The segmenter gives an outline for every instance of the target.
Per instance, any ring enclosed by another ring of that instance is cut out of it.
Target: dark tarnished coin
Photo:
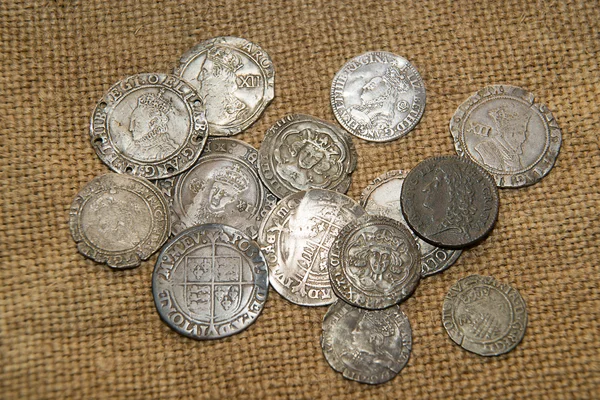
[[[328,309],[324,318],[321,342],[324,356],[333,369],[343,374],[345,378],[363,383],[376,384],[387,382],[396,376],[408,363],[412,347],[412,333],[409,321],[398,305],[382,310],[372,311],[354,307],[342,301],[338,301]]]
[[[453,136],[456,150],[459,155],[470,159],[488,171],[495,179],[499,187],[520,187],[534,184],[548,174],[555,162],[561,146],[561,130],[549,109],[544,105],[534,103],[534,95],[520,88],[507,85],[492,85],[480,90],[459,106],[450,123],[450,130]]]
[[[409,226],[423,239],[437,246],[454,248],[465,247],[481,240],[492,230],[497,218],[499,206],[498,190],[492,177],[482,168],[468,160],[457,156],[441,156],[430,158],[420,163],[408,173],[404,183],[401,198],[402,211]]]
[[[332,287],[337,296],[352,305],[368,309],[382,309],[399,303],[410,296],[420,281],[420,254],[415,240],[411,232],[400,222],[383,216],[365,215],[357,220],[350,222],[340,231],[329,252],[329,271]]]
[[[397,139],[405,135],[415,127],[424,113],[426,96],[423,80],[413,65],[406,59],[391,53],[379,51],[362,54],[348,61],[335,76],[332,84],[330,99],[335,116],[341,125],[353,135],[368,141],[383,142]]]
[[[259,160],[258,165],[261,178],[276,196],[282,198],[292,193],[313,188],[334,190],[345,194],[351,183],[350,175],[356,167],[357,155],[350,136],[337,126],[307,115],[288,115],[278,121],[267,132],[259,150]]]
[[[235,37],[218,37],[200,43],[181,56],[180,65],[173,71],[192,85],[206,104],[206,113],[211,136],[227,136],[234,135],[244,130],[257,120],[274,96],[274,70],[271,59],[267,53],[257,45],[244,39]]]
[[[184,171],[192,165],[200,155],[208,134],[208,126],[206,121],[203,101],[189,84],[178,77],[170,75],[157,73],[133,75],[115,84],[100,101],[93,113],[91,123],[91,142],[98,156],[114,171],[143,177],[149,179],[159,179],[174,176]]]
[[[193,227],[182,232],[167,243],[160,254],[155,267],[152,280],[152,287],[155,304],[160,317],[170,328],[183,335],[196,339],[217,339],[235,334],[245,329],[254,322],[262,310],[267,298],[268,290],[268,273],[264,257],[257,244],[242,232],[234,228],[218,224],[207,224]]]
[[[476,275],[472,275],[456,282],[450,289],[444,300],[442,313],[443,325],[452,340],[464,349],[482,356],[494,356],[506,353],[515,348],[523,339],[526,329],[528,317],[525,303],[519,292],[510,286],[497,282],[494,278]]]
[[[259,231],[258,239],[267,260],[271,285],[286,299],[296,304],[308,306],[318,306],[332,304],[336,299],[331,288],[328,269],[328,252],[340,230],[348,223],[366,213],[352,198],[336,192],[320,189],[313,189],[292,194],[281,200],[263,221]]]
[[[207,142],[203,153],[193,167],[176,177],[156,182],[171,205],[172,213],[172,233],[176,234],[189,227],[209,223],[220,223],[238,228],[252,238],[257,236],[259,226],[265,215],[273,208],[277,201],[276,197],[265,187],[259,178],[256,165],[258,153],[253,147],[242,141],[226,138],[211,138]]]
[[[408,171],[399,170],[395,171],[390,171],[374,179],[372,183],[363,190],[359,203],[363,206],[368,213],[375,215],[380,215],[388,217],[407,225],[402,212],[400,201],[403,183]],[[421,277],[429,276],[443,271],[450,267],[458,258],[462,252],[461,250],[446,249],[431,245],[420,238],[411,230],[416,240],[421,256]]]
[[[141,261],[148,258],[159,249],[169,236],[170,228],[170,219],[168,205],[160,191],[145,179],[121,174],[109,173],[92,179],[75,197],[70,209],[70,230],[80,252],[87,257],[116,269],[137,267]]]

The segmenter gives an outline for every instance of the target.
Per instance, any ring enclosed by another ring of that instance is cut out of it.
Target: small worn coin
[[[324,318],[321,344],[325,358],[333,369],[343,374],[345,378],[363,383],[376,384],[387,382],[396,376],[408,363],[412,347],[412,333],[409,321],[398,305],[382,310],[372,311],[354,307],[342,301],[338,301],[328,309]]]
[[[191,167],[201,153],[208,135],[208,125],[206,121],[203,101],[192,87],[180,78],[172,75],[156,73],[133,75],[115,84],[99,102],[92,115],[90,132],[92,144],[98,156],[114,171],[131,174],[149,179],[159,179],[174,176]]]
[[[269,269],[269,277],[271,284],[280,295],[297,305],[314,306],[328,305],[337,300],[331,288],[328,269],[328,252],[340,230],[348,223],[366,213],[353,199],[337,192],[321,189],[313,189],[292,194],[281,200],[263,221],[259,230],[258,241],[266,257]]]
[[[270,57],[261,47],[245,39],[234,37],[218,37],[203,42],[193,47],[181,57],[180,64],[173,72],[191,84],[206,103],[206,112],[211,136],[230,136],[239,133],[247,128],[258,119],[264,110],[274,97],[274,68]]]
[[[519,292],[510,286],[497,282],[494,278],[477,275],[472,275],[456,282],[450,289],[444,300],[442,316],[443,325],[452,340],[464,349],[482,356],[495,356],[509,352],[519,344],[525,335],[528,317],[525,303]]]
[[[258,165],[261,178],[273,193],[280,198],[295,192],[314,188],[334,190],[344,194],[348,189],[351,182],[351,173],[355,170],[358,157],[350,136],[341,129],[330,123],[310,116],[297,114],[286,116],[278,121],[267,132],[259,150],[259,160]]]
[[[398,170],[394,171],[390,171],[374,179],[372,183],[364,189],[361,195],[359,203],[369,214],[386,216],[407,225],[402,212],[400,201],[403,183],[409,171]],[[431,245],[420,238],[411,230],[416,240],[421,256],[421,277],[429,276],[443,271],[450,267],[458,258],[462,252],[461,250],[446,249]]]
[[[145,179],[123,174],[109,173],[93,179],[76,195],[70,209],[70,230],[80,252],[87,257],[116,269],[122,269],[136,267],[159,249],[169,236],[170,228],[170,216],[167,202],[158,189]]]
[[[335,76],[332,84],[330,99],[335,116],[342,126],[355,136],[369,141],[382,142],[394,140],[404,136],[414,128],[424,113],[426,96],[423,80],[413,65],[406,59],[391,53],[378,51],[362,54],[348,61]]]
[[[459,155],[470,159],[488,171],[495,179],[498,187],[522,187],[536,183],[549,173],[555,162],[561,146],[561,130],[549,109],[544,105],[534,103],[534,95],[520,88],[507,85],[492,85],[480,90],[459,106],[450,123],[450,130],[454,140],[456,150]]]
[[[457,156],[439,156],[426,159],[409,172],[404,182],[401,197],[401,205],[405,220],[417,235],[436,246],[454,248],[466,247],[481,240],[492,230],[497,218],[499,206],[498,190],[492,177],[482,168],[468,160]]]
[[[266,301],[268,292],[268,273],[264,257],[257,244],[242,232],[234,228],[219,224],[208,224],[193,227],[182,232],[167,243],[159,255],[152,277],[152,288],[155,304],[160,317],[170,328],[183,335],[196,339],[217,339],[235,334],[245,329],[254,322],[261,312]]]
[[[339,233],[329,252],[329,272],[333,290],[338,297],[352,305],[372,310],[385,308],[401,302],[411,295],[420,281],[420,272],[421,266],[420,253],[412,233],[401,222],[382,216],[366,215],[347,224]]]
[[[273,208],[277,201],[276,197],[264,186],[259,177],[256,165],[258,154],[257,150],[245,142],[228,138],[211,138],[207,142],[203,153],[193,167],[178,176],[156,182],[171,205],[172,215],[172,233],[176,234],[189,227],[209,223],[220,223],[238,228],[252,238],[256,238],[259,226],[265,215]]]

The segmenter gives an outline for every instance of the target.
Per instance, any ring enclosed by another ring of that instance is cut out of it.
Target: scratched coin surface
[[[159,179],[174,176],[188,169],[200,155],[208,135],[208,125],[206,120],[204,103],[190,84],[173,75],[155,73],[130,76],[112,86],[96,107],[92,116],[90,132],[92,145],[100,158],[113,170],[120,173],[126,173],[150,179]]]
[[[416,68],[406,59],[394,54],[380,51],[362,54],[348,61],[335,76],[332,84],[330,98],[335,117],[344,128],[354,135],[367,141],[383,142],[397,139],[404,136],[414,128],[424,113],[426,97],[424,83]]]
[[[278,121],[267,132],[259,150],[259,172],[262,179],[272,192],[281,199],[294,192],[316,188],[333,190],[344,194],[348,189],[351,182],[351,173],[355,170],[358,157],[350,136],[340,128],[328,122],[310,116],[297,114],[286,116]]]
[[[368,214],[347,224],[337,236],[329,252],[329,271],[332,287],[337,296],[352,305],[368,309],[382,309],[401,302],[411,295],[420,281],[421,260],[420,253],[412,233],[402,223],[387,217]]]
[[[234,37],[218,37],[203,42],[190,49],[181,57],[180,64],[173,72],[191,84],[206,103],[206,114],[211,136],[228,136],[237,134],[244,130],[257,120],[274,96],[274,80],[275,73],[270,56],[259,46],[245,39]]]
[[[499,206],[498,189],[492,177],[484,169],[465,158],[450,155],[434,157],[424,160],[409,172],[404,182],[401,197],[402,211],[406,221],[415,233],[428,242],[441,247],[457,248],[469,246],[481,240],[492,230],[497,218]]]
[[[496,281],[494,278],[477,275],[472,275],[456,282],[450,289],[444,300],[442,316],[443,325],[452,340],[464,349],[482,356],[495,356],[509,352],[519,344],[525,335],[528,318],[526,304],[518,291],[510,286]]]
[[[456,150],[459,155],[468,158],[482,167],[492,175],[499,187],[522,187],[536,183],[549,173],[555,162],[561,146],[561,131],[551,112],[545,105],[535,103],[533,94],[521,88],[507,85],[493,85],[481,89],[459,106],[450,123],[450,130],[454,140]]]
[[[345,378],[363,383],[376,384],[387,382],[396,376],[408,363],[412,347],[412,333],[410,324],[407,317],[398,306],[393,306],[386,309],[373,311],[351,306],[343,301],[339,300],[328,309],[323,321],[321,344],[325,358],[333,369],[343,374]]]
[[[136,267],[142,260],[146,260],[160,248],[169,236],[170,228],[170,217],[167,203],[160,191],[145,179],[123,174],[109,173],[95,178],[80,190],[74,199],[70,209],[70,230],[80,253],[100,263],[106,263],[110,268],[120,269]]]
[[[359,202],[369,214],[385,216],[398,221],[407,226],[406,222],[402,213],[401,204],[401,195],[403,182],[409,171],[397,170],[395,171],[390,171],[374,179],[372,183],[365,188],[362,193]],[[462,252],[462,250],[442,248],[429,244],[420,238],[410,230],[416,240],[421,256],[421,277],[429,276],[443,271],[450,267],[458,258]]]
[[[255,321],[260,314],[266,301],[268,292],[268,272],[264,257],[257,244],[242,232],[234,228],[219,224],[208,224],[193,227],[182,232],[167,243],[159,255],[152,277],[152,288],[155,304],[160,317],[170,328],[183,335],[196,339],[217,339],[235,334],[245,329]]]
[[[315,306],[332,304],[336,299],[331,287],[328,269],[328,252],[340,230],[348,223],[365,214],[364,210],[352,199],[337,192],[321,189],[312,189],[291,194],[280,201],[264,220],[259,230],[258,241],[266,257],[269,269],[269,277],[271,284],[280,295],[297,305]]]
[[[256,164],[258,155],[258,151],[245,142],[228,138],[211,138],[207,142],[202,155],[190,169],[175,177],[155,182],[162,190],[170,204],[172,212],[172,233],[176,234],[187,228],[208,223],[220,223],[238,228],[252,238],[256,238],[261,221],[277,202],[277,198],[267,189],[259,178]]]

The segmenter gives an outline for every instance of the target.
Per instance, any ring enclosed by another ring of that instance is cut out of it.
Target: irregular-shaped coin
[[[391,53],[379,51],[362,54],[348,61],[335,76],[332,84],[330,99],[335,116],[341,125],[353,135],[369,141],[382,142],[394,140],[404,136],[415,127],[424,113],[426,96],[423,80],[413,65],[406,59]]]
[[[497,218],[499,206],[498,190],[492,177],[483,169],[467,159],[457,156],[440,156],[426,159],[409,172],[404,182],[401,197],[402,211],[406,221],[416,234],[425,240],[440,247],[459,248],[473,244],[484,238],[492,230]]]
[[[390,171],[374,179],[372,183],[364,189],[361,195],[359,203],[363,206],[368,213],[375,215],[382,215],[396,220],[408,226],[403,216],[400,201],[403,183],[409,171],[397,170],[395,171]],[[421,256],[421,277],[429,276],[443,271],[450,267],[458,258],[462,252],[461,250],[446,249],[431,245],[420,238],[410,230],[416,240]]]
[[[75,197],[70,210],[70,230],[80,253],[98,262],[105,263],[112,268],[119,269],[136,267],[159,249],[169,236],[170,228],[170,217],[167,202],[158,189],[145,179],[123,174],[109,173],[92,179]]]
[[[523,339],[526,329],[528,317],[525,303],[519,292],[510,286],[497,282],[494,278],[477,275],[472,275],[456,282],[450,289],[444,300],[442,316],[443,325],[452,340],[464,349],[482,356],[494,356],[506,353],[515,348]]]
[[[456,150],[459,155],[470,159],[482,167],[494,177],[499,187],[522,187],[536,183],[549,173],[555,162],[561,146],[561,130],[549,109],[544,105],[534,103],[534,95],[520,88],[507,85],[493,85],[481,89],[459,106],[450,123],[450,130],[453,136]]]
[[[218,224],[208,224],[193,227],[182,232],[167,243],[159,255],[152,277],[152,288],[155,304],[160,317],[170,328],[183,335],[196,339],[217,339],[235,334],[245,329],[254,322],[262,310],[267,298],[268,290],[268,273],[264,257],[257,244],[242,232],[234,228]]]
[[[188,50],[181,58],[179,67],[173,72],[187,81],[196,89],[206,104],[206,112],[211,136],[230,136],[241,132],[257,120],[274,96],[274,69],[271,59],[267,53],[257,45],[245,39],[234,37],[218,37],[203,42]]]
[[[208,126],[206,121],[203,101],[192,87],[180,78],[172,75],[156,73],[133,75],[115,84],[100,101],[93,113],[91,123],[91,142],[98,156],[114,171],[143,177],[149,179],[159,179],[174,176],[191,167],[201,153],[208,135]]]
[[[259,230],[258,241],[266,257],[269,269],[269,277],[271,284],[280,295],[297,305],[314,306],[328,305],[337,300],[331,288],[328,269],[328,252],[340,230],[348,223],[366,213],[353,199],[339,193],[321,189],[312,189],[291,194],[280,201],[264,220]]]
[[[342,193],[347,191],[351,182],[351,174],[356,167],[357,159],[357,154],[350,136],[341,129],[330,123],[310,116],[297,114],[286,116],[278,121],[267,132],[259,150],[259,160],[258,165],[261,178],[273,193],[280,198],[295,192],[315,188],[332,190]]]
[[[328,309],[323,321],[323,328],[321,343],[325,358],[333,369],[343,374],[345,378],[368,384],[378,384],[386,382],[395,377],[405,366],[408,362],[412,347],[412,333],[409,321],[398,305],[382,310],[372,311],[354,307],[342,301],[338,301]]]

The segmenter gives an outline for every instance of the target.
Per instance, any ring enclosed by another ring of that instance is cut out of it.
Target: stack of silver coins
[[[71,232],[81,254],[115,269],[135,267],[160,249],[152,280],[154,300],[160,318],[177,333],[196,339],[217,339],[240,332],[254,322],[264,307],[270,285],[284,298],[300,306],[330,306],[324,318],[321,342],[326,361],[346,378],[373,385],[391,380],[408,362],[412,346],[411,326],[399,304],[410,297],[422,279],[445,270],[457,260],[462,250],[476,245],[491,232],[500,209],[498,187],[520,187],[537,183],[553,166],[561,144],[561,133],[549,109],[534,102],[534,95],[514,86],[496,85],[480,90],[459,107],[449,125],[458,155],[444,155],[424,160],[410,171],[394,170],[375,178],[357,201],[346,196],[358,158],[351,136],[378,143],[399,139],[415,128],[425,112],[425,84],[415,67],[407,59],[388,52],[367,52],[348,61],[334,77],[330,96],[333,112],[340,125],[303,114],[284,115],[266,132],[260,150],[230,136],[242,132],[258,119],[274,96],[274,69],[269,55],[256,44],[236,37],[219,37],[202,42],[185,53],[172,74],[156,73],[130,76],[112,86],[93,111],[89,138],[99,157],[115,172],[96,177],[76,195],[70,211]],[[442,312],[442,322],[451,339],[463,348],[483,356],[500,355],[513,349],[523,338],[527,323],[526,305],[517,290],[490,277],[474,275],[459,280],[447,293]]]

